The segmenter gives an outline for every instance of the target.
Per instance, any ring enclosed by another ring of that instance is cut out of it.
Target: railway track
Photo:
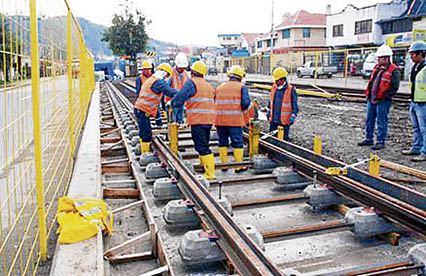
[[[217,179],[209,182],[199,175],[202,171],[187,128],[178,131],[178,146],[169,140],[166,129],[156,128],[153,143],[154,154],[138,156],[137,126],[132,114],[132,104],[112,84],[106,83],[101,105],[102,115],[103,163],[104,195],[115,210],[126,209],[116,213],[114,227],[118,232],[105,240],[106,256],[112,275],[137,275],[151,269],[174,275],[226,275],[236,273],[244,275],[420,275],[426,271],[420,257],[426,241],[426,195],[357,169],[349,169],[347,175],[331,176],[324,173],[327,167],[341,167],[345,164],[273,137],[260,138],[259,148],[260,154],[246,159],[241,163],[216,164]],[[242,174],[235,174],[232,169],[242,165],[249,166],[249,170]],[[211,142],[212,151],[217,155],[217,136],[213,132]],[[254,138],[247,132],[245,136],[246,142]],[[115,245],[125,243],[121,249]],[[251,154],[258,149],[254,145]]]

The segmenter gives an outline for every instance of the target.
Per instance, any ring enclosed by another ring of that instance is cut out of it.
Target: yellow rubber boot
[[[242,148],[235,148],[233,149],[234,157],[235,162],[241,162],[243,161],[244,149]],[[235,168],[235,172],[238,173],[245,171],[249,168],[245,167],[237,167],[239,168]]]
[[[201,156],[203,165],[205,170],[204,177],[207,179],[216,179],[215,170],[215,163],[214,156],[211,152],[211,154],[209,154]]]
[[[142,142],[141,145],[141,154],[148,153],[150,152],[150,148],[151,142]]]
[[[205,166],[203,164],[203,159],[201,155],[199,157],[199,162],[201,166]],[[203,167],[203,169],[204,169],[204,168]]]
[[[228,163],[228,155],[227,157],[228,151],[228,147],[219,147],[219,153],[220,159],[222,163]],[[223,170],[222,168],[222,171],[226,171],[228,170],[224,168]]]

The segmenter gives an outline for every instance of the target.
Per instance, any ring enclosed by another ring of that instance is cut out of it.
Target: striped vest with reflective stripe
[[[215,125],[220,126],[244,126],[244,117],[243,112],[241,108],[241,91],[243,84],[240,82],[232,81],[228,81],[228,82],[221,84],[216,90],[215,107],[216,111],[215,112],[216,114]]]
[[[419,102],[423,103],[426,102],[426,66],[424,66],[421,71],[417,73],[415,80],[415,86],[413,102]],[[411,89],[411,79],[409,82],[410,86],[410,91]]]
[[[280,121],[282,125],[289,125],[289,120],[292,113],[291,98],[291,94],[293,87],[289,83],[284,93],[281,105],[280,116]],[[277,89],[277,88],[276,84],[273,84],[270,95],[270,111],[271,113],[270,120],[272,123],[273,116],[272,111],[273,113],[274,100]]]
[[[177,71],[175,67],[174,66],[173,70],[171,88],[178,90],[179,90],[183,87],[188,78],[188,75],[185,70],[182,74],[182,78],[180,79]],[[166,95],[165,94],[164,99],[166,103],[172,99]]]
[[[153,84],[159,79],[153,76],[152,76],[146,80],[142,85],[142,87],[134,107],[135,108],[142,111],[146,113],[150,116],[155,117],[157,113],[158,109],[158,105],[160,104],[162,93],[158,94],[155,93],[152,89]]]
[[[213,125],[215,116],[214,111],[215,107],[214,102],[214,90],[208,82],[204,79],[200,77],[192,77],[191,79],[195,85],[196,94],[188,99],[185,103],[187,120],[188,120],[188,125]]]

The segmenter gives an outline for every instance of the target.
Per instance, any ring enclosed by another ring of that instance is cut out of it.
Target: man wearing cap
[[[404,150],[401,154],[406,155],[415,156],[411,160],[415,162],[421,162],[426,161],[426,63],[425,59],[426,53],[426,43],[422,41],[416,41],[410,46],[409,51],[410,57],[414,64],[411,70],[410,79],[411,97],[410,112],[414,135],[414,142],[412,148],[409,150]]]
[[[270,94],[268,115],[270,122],[270,132],[277,130],[278,126],[282,126],[284,129],[284,140],[289,141],[290,139],[289,134],[290,130],[290,126],[295,122],[299,109],[298,108],[298,99],[297,95],[296,90],[292,85],[287,82],[288,73],[286,69],[282,67],[278,67],[273,71],[272,75],[274,80],[274,84],[272,86]]]
[[[219,154],[222,163],[228,163],[228,152],[229,138],[231,141],[231,145],[233,148],[234,158],[235,162],[243,162],[243,131],[242,129],[245,124],[244,111],[247,110],[250,104],[250,99],[247,87],[242,83],[245,73],[242,67],[237,65],[235,65],[230,68],[228,81],[218,86],[216,90],[215,107],[216,116],[215,121],[219,138]],[[234,170],[237,173],[247,170],[247,167],[239,167]]]
[[[358,143],[358,146],[372,146],[371,150],[380,150],[384,148],[387,135],[388,125],[388,116],[391,105],[391,100],[398,90],[400,82],[400,74],[397,66],[391,62],[392,50],[388,45],[383,45],[378,48],[376,54],[378,57],[378,63],[374,68],[365,91],[365,95],[367,100],[365,133],[366,137],[363,141]],[[377,135],[376,142],[374,145],[374,131],[376,122],[377,120]]]
[[[215,111],[214,96],[215,92],[211,85],[203,78],[207,73],[207,65],[202,61],[195,61],[191,67],[191,78],[185,83],[183,88],[179,91],[171,101],[172,109],[181,108],[185,103],[186,115],[188,123],[191,127],[191,132],[195,150],[199,153],[201,162],[205,169],[204,177],[207,179],[216,179],[214,155],[209,148],[210,132],[215,119]]]
[[[162,63],[157,67],[157,71],[142,84],[141,91],[135,103],[134,108],[135,114],[138,120],[140,141],[141,145],[141,154],[150,152],[150,146],[152,139],[152,131],[150,121],[150,117],[156,117],[158,113],[158,109],[163,93],[171,97],[177,92],[175,89],[170,88],[164,79],[168,77],[172,74],[172,67],[166,63]]]

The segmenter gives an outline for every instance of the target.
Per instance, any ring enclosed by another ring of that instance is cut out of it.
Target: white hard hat
[[[177,67],[181,68],[185,68],[188,67],[188,61],[185,53],[180,52],[180,53],[177,54],[175,59],[174,61]]]
[[[377,57],[392,56],[393,54],[392,50],[389,46],[384,44],[385,45],[380,46],[377,51],[376,53]]]

